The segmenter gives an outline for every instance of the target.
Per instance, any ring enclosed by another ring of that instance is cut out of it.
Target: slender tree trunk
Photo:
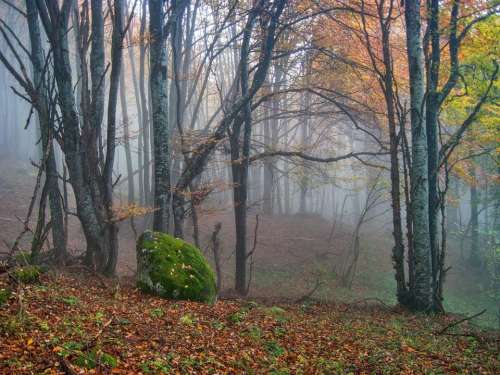
[[[233,194],[236,242],[236,249],[235,290],[243,296],[246,292],[246,267],[247,253],[246,249],[247,217],[247,189],[248,167],[248,155],[245,157],[245,139],[242,148],[240,144],[240,131],[242,122],[245,122],[243,138],[246,138],[246,132],[250,130],[251,122],[247,129],[246,122],[251,120],[250,116],[250,120],[237,119],[238,125],[233,126],[233,133],[230,140],[231,146],[231,160],[233,183]],[[247,112],[244,116],[248,116]]]
[[[301,170],[300,182],[299,183],[300,190],[299,213],[307,213],[307,203],[308,181],[309,176],[308,175],[305,161],[302,161]],[[310,118],[309,114],[306,114],[301,126],[301,147],[307,148],[309,141],[309,126]],[[304,110],[309,112],[311,101],[311,95],[308,90],[304,95]],[[306,56],[305,66],[306,64],[305,70],[307,73],[311,73],[310,68],[309,53],[307,53]],[[309,74],[306,75],[309,77]]]
[[[424,84],[425,86],[423,53],[421,31],[420,0],[405,0],[405,15],[407,31],[407,49],[409,65],[411,112],[412,144],[411,195],[411,214],[413,218],[415,284],[413,292],[413,307],[418,310],[428,310],[432,307],[431,268],[431,250],[429,230],[429,203],[427,138],[425,122]]]
[[[125,81],[124,76],[124,70],[120,77],[120,101],[122,113],[122,117],[124,137],[124,145],[126,161],[127,176],[128,192],[128,203],[130,204],[135,201],[135,187],[130,142],[129,119],[127,106],[126,93]]]
[[[33,77],[34,85],[39,88],[42,95],[39,96],[38,110],[39,125],[42,141],[42,156],[47,155],[46,166],[40,166],[45,168],[46,178],[46,184],[49,198],[50,214],[52,223],[51,228],[54,248],[57,263],[63,264],[67,256],[66,250],[65,227],[63,217],[63,210],[58,181],[58,174],[53,144],[52,129],[49,112],[49,105],[46,93],[46,86],[44,82],[43,72],[45,63],[44,61],[42,44],[38,18],[38,10],[34,0],[26,0],[26,6],[28,26],[30,36],[33,70]]]
[[[159,0],[149,0],[149,12],[150,54],[150,74],[152,125],[154,137],[154,204],[155,210],[154,215],[153,228],[156,231],[168,232],[170,197],[170,167],[168,109],[167,86],[167,66],[165,36],[163,25],[164,21],[164,10],[163,1]]]
[[[108,247],[106,264],[104,270],[107,275],[111,276],[115,274],[118,254],[118,228],[114,220],[113,201],[113,170],[116,151],[116,110],[118,98],[118,92],[123,60],[123,50],[122,48],[124,27],[123,23],[124,19],[124,15],[123,0],[114,0],[114,5],[113,9],[114,13],[111,52],[111,63],[110,82],[108,100],[106,150],[106,157],[103,174],[104,191],[103,195],[106,214],[104,222],[105,230],[105,239]]]
[[[439,0],[428,0],[428,32],[430,37],[431,45],[430,55],[428,61],[427,72],[426,123],[426,127],[428,150],[428,170],[429,192],[429,231],[431,251],[432,271],[432,281],[434,298],[438,297],[438,279],[439,271],[438,255],[440,251],[439,240],[439,209],[440,205],[438,188],[439,158],[438,129],[439,94],[437,90],[439,79],[440,53],[441,48],[440,44],[439,25]]]
[[[247,186],[249,162],[250,143],[252,126],[251,100],[248,100],[243,106],[239,115],[234,121],[232,131],[230,138],[231,154],[231,162],[233,177],[233,194],[236,240],[236,246],[235,251],[236,257],[235,266],[235,291],[243,296],[247,293],[246,274],[246,269],[247,253],[246,249],[247,203]],[[249,67],[250,41],[254,23],[257,17],[256,13],[251,13],[245,26],[241,48],[240,67],[240,84],[242,97],[248,96],[249,90]],[[240,147],[240,137],[242,124],[243,126],[243,141]]]
[[[146,79],[146,17],[146,13],[148,0],[142,0],[142,9],[140,29],[140,45],[139,78],[139,87],[141,106],[141,117],[142,123],[141,132],[143,151],[143,163],[144,167],[143,176],[145,201],[146,205],[151,204],[151,178],[150,173],[151,169],[150,164],[150,122],[147,90]]]
[[[394,89],[392,61],[390,47],[390,24],[381,19],[380,23],[382,31],[382,40],[383,58],[385,70],[383,90],[386,103],[390,143],[390,166],[391,188],[391,200],[394,244],[392,256],[395,273],[398,303],[407,304],[408,300],[405,276],[404,261],[404,241],[402,225],[401,212],[400,173],[399,169],[398,146],[398,138],[396,128],[396,112],[394,98]]]
[[[479,203],[480,199],[477,186],[477,179],[476,168],[473,164],[470,169],[471,176],[473,180],[470,185],[470,234],[471,232],[470,248],[469,263],[474,267],[479,267],[481,262],[480,257],[479,248],[480,250],[479,237]]]
[[[129,44],[128,53],[134,91],[134,96],[136,104],[138,120],[139,134],[137,142],[138,147],[137,150],[138,172],[139,204],[145,204],[144,181],[144,168],[146,167],[143,162],[143,136],[144,122],[142,116],[141,96],[140,91],[136,68],[135,57],[133,52],[134,50],[131,44],[133,36],[133,21],[129,27],[127,34],[127,43]],[[127,20],[129,16],[128,11],[128,2],[125,0],[125,17]]]
[[[273,162],[272,158],[266,158],[263,162],[264,175],[263,178],[263,210],[264,214],[268,215],[272,215],[273,211],[273,190],[274,186],[273,182],[274,178],[273,173]],[[267,107],[265,107],[264,110],[265,111],[264,116],[266,118],[263,125],[264,129],[264,152],[272,150],[271,141],[271,133],[270,126],[269,111]]]

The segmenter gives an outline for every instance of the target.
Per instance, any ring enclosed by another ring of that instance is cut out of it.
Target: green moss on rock
[[[171,236],[165,233],[146,231],[139,239],[137,245],[137,285],[140,290],[165,298],[213,303],[216,299],[216,286],[214,273],[200,251],[194,246],[180,239]]]

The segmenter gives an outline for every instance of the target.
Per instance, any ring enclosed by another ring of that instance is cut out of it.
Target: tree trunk
[[[113,199],[113,170],[116,151],[116,111],[118,96],[119,83],[122,69],[123,55],[123,51],[122,47],[124,26],[123,24],[124,18],[123,0],[114,0],[114,9],[113,27],[111,49],[111,68],[108,100],[106,150],[106,156],[103,175],[103,201],[106,213],[104,220],[104,226],[105,230],[104,235],[107,247],[107,255],[106,264],[103,270],[107,275],[111,276],[115,274],[118,254],[118,228],[114,220]]]
[[[429,192],[429,229],[432,269],[432,282],[434,298],[438,298],[438,285],[440,269],[438,262],[438,255],[440,251],[439,238],[439,206],[440,208],[438,185],[439,161],[438,126],[439,98],[437,87],[439,80],[440,52],[439,19],[439,0],[429,0],[429,6],[428,31],[431,43],[431,48],[427,66],[427,86],[426,109],[426,125],[428,152],[428,170]],[[435,302],[440,304],[440,300]]]
[[[165,35],[163,26],[164,18],[164,12],[163,1],[159,0],[149,0],[149,9],[150,57],[150,78],[152,123],[154,143],[154,204],[155,210],[154,214],[153,229],[156,231],[168,232],[170,196],[170,166],[169,143],[168,105],[167,90],[167,61],[166,54]]]
[[[127,48],[132,76],[132,80],[134,89],[134,96],[136,104],[138,120],[139,134],[137,144],[138,146],[137,151],[138,187],[139,188],[138,197],[139,203],[143,205],[145,204],[144,182],[144,168],[146,167],[143,162],[143,137],[142,137],[144,126],[144,122],[142,116],[141,96],[140,92],[139,83],[137,78],[134,50],[131,44],[133,36],[133,21],[129,27],[127,34],[127,42],[130,48]],[[129,18],[128,9],[128,2],[125,0],[125,19]]]
[[[39,96],[40,101],[37,107],[41,137],[42,149],[42,153],[43,157],[47,156],[44,167],[46,175],[46,184],[48,192],[51,219],[52,223],[51,228],[56,259],[57,263],[62,264],[67,256],[66,250],[65,227],[63,217],[63,210],[58,181],[58,174],[52,137],[53,130],[51,124],[49,112],[49,105],[46,94],[46,88],[43,75],[44,65],[44,61],[40,30],[38,19],[38,10],[34,0],[26,0],[26,4],[28,27],[30,36],[33,70],[33,81],[35,86],[38,87],[42,95]]]
[[[404,261],[404,240],[402,226],[401,209],[400,177],[398,151],[398,138],[396,128],[396,111],[394,99],[394,93],[393,70],[390,48],[390,25],[381,18],[380,23],[382,30],[382,39],[383,59],[385,70],[383,89],[386,103],[390,143],[390,166],[391,188],[391,199],[394,245],[392,255],[393,263],[395,271],[396,287],[396,292],[399,304],[407,304],[408,300],[405,276]]]
[[[474,267],[479,267],[481,263],[480,259],[480,255],[479,248],[480,250],[479,237],[479,203],[480,199],[477,187],[477,179],[476,168],[473,164],[470,169],[471,176],[473,180],[470,185],[470,234],[471,232],[470,248],[469,263]]]
[[[268,215],[272,215],[273,211],[273,190],[274,186],[273,181],[274,180],[273,173],[273,158],[266,158],[263,162],[264,175],[263,176],[263,210],[264,214]],[[264,127],[264,152],[272,150],[271,142],[270,127],[269,111],[267,107],[264,108],[265,113],[264,114],[265,120],[263,125]]]
[[[430,239],[429,232],[429,204],[427,139],[425,123],[424,83],[424,66],[421,31],[420,0],[405,0],[405,15],[407,31],[407,49],[409,65],[411,116],[412,140],[411,200],[411,213],[413,220],[415,283],[413,293],[413,307],[417,310],[429,310],[432,304]]]
[[[129,119],[127,106],[126,93],[125,81],[124,76],[124,70],[120,77],[120,101],[122,113],[122,118],[124,137],[123,142],[125,151],[126,163],[127,174],[128,194],[128,203],[130,204],[134,203],[135,199],[135,187],[130,142]]]
[[[140,136],[142,140],[143,152],[143,161],[144,169],[143,173],[144,193],[145,198],[144,199],[146,205],[151,205],[151,201],[150,150],[150,122],[148,106],[148,99],[146,87],[146,74],[145,70],[146,66],[146,19],[147,0],[142,0],[142,9],[140,29],[140,39],[139,84],[139,88],[141,107],[141,132]]]

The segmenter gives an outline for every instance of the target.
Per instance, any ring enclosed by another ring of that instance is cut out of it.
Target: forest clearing
[[[495,374],[500,372],[500,131],[499,122],[500,2],[495,0],[0,0],[0,374],[446,374]]]

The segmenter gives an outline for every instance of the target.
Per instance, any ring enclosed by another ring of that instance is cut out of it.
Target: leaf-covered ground
[[[492,333],[484,337],[479,333],[469,336],[434,334],[457,317],[431,317],[394,311],[384,306],[348,305],[266,305],[248,301],[222,300],[211,306],[197,303],[170,301],[143,295],[132,287],[104,287],[101,279],[64,274],[43,276],[42,283],[15,288],[7,303],[0,307],[0,374],[114,373],[118,374],[259,373],[279,374],[394,373],[418,374],[423,373],[499,373],[498,342]],[[0,289],[7,287],[6,278],[0,280]],[[457,328],[462,333],[471,329],[461,325]]]

